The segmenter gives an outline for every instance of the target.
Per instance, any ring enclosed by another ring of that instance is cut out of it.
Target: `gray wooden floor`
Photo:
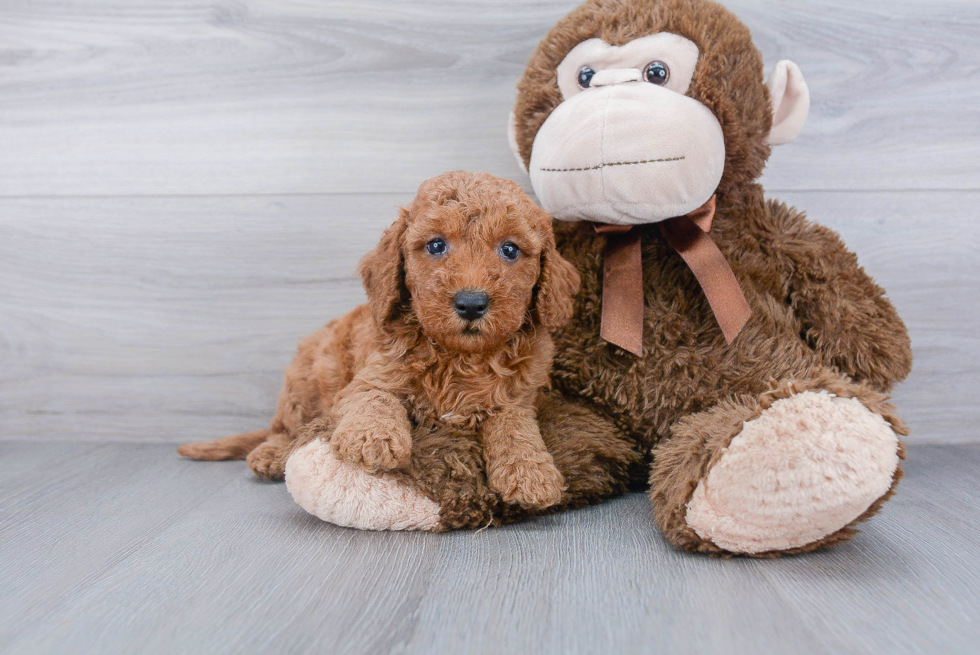
[[[241,462],[197,463],[179,460],[171,445],[5,442],[0,448],[0,653],[365,653],[730,653],[763,654],[914,653],[975,654],[980,643],[980,492],[976,483],[980,446],[913,446],[899,495],[852,542],[826,552],[776,560],[717,560],[674,552],[656,530],[646,496],[637,493],[599,506],[502,528],[446,534],[372,533],[334,527],[310,517],[292,503],[282,485],[259,482]]]

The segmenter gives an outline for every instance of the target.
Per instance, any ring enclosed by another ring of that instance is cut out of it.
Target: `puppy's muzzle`
[[[458,315],[466,321],[474,321],[480,318],[487,312],[489,305],[489,298],[488,294],[482,291],[464,290],[456,293],[453,300],[454,307]]]

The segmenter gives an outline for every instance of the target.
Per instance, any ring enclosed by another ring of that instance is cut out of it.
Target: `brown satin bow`
[[[751,310],[730,266],[717,246],[708,235],[715,214],[716,196],[712,197],[707,203],[689,214],[668,219],[660,223],[661,230],[667,241],[680,255],[691,269],[701,286],[726,339],[729,344],[736,338],[751,314]],[[602,338],[639,356],[643,354],[644,303],[640,233],[630,225],[595,224],[596,233],[609,235],[604,261],[601,330]]]

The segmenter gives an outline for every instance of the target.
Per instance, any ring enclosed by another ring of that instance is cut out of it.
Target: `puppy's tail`
[[[177,451],[180,455],[195,460],[213,461],[226,460],[236,460],[245,459],[248,454],[270,436],[272,430],[266,429],[236,435],[232,435],[209,441],[186,444],[179,447]]]

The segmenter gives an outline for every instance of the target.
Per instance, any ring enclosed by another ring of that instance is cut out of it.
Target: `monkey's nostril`
[[[480,291],[467,291],[456,292],[453,301],[456,312],[462,318],[468,321],[476,320],[485,314],[489,306],[489,297],[487,293]]]

